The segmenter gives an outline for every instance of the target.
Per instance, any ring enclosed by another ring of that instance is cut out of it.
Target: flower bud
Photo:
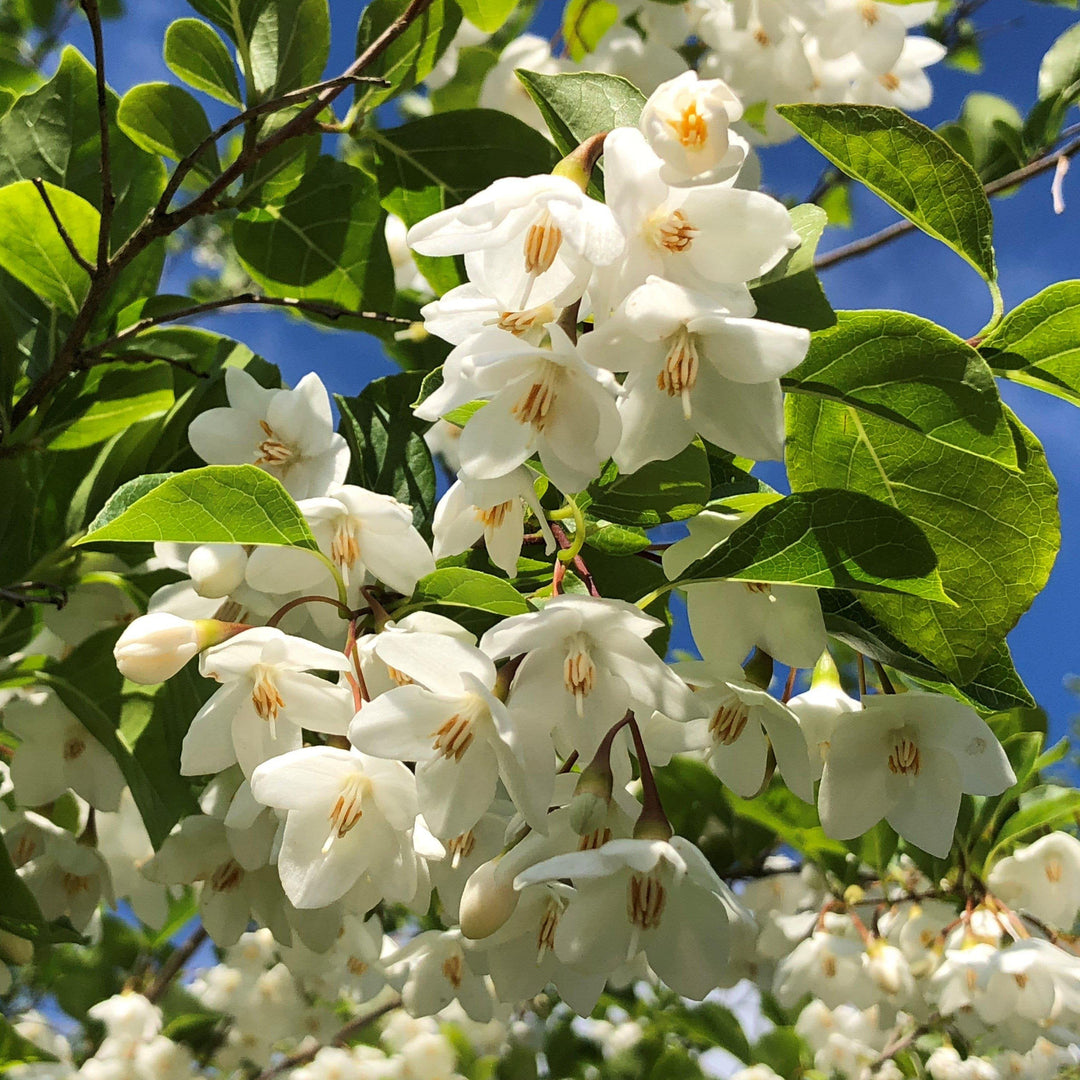
[[[609,761],[610,741],[606,740],[594,759],[581,773],[576,784],[569,811],[571,829],[580,836],[586,836],[606,826],[613,786],[613,777]]]
[[[520,895],[513,887],[512,880],[500,881],[497,875],[499,859],[495,858],[484,863],[471,874],[465,885],[460,902],[460,925],[463,936],[475,940],[486,938],[502,927],[514,912]]]
[[[15,965],[26,965],[32,962],[34,953],[34,947],[31,941],[4,930],[0,930],[0,958]]]
[[[186,620],[165,612],[156,612],[139,617],[127,626],[114,647],[114,656],[120,673],[131,681],[144,684],[157,684],[173,676],[196,654],[209,646],[217,644],[247,627],[243,625],[210,620]]]
[[[235,544],[204,544],[196,548],[188,558],[187,569],[197,593],[205,598],[221,598],[227,596],[242,584],[247,563],[247,555],[242,545]]]

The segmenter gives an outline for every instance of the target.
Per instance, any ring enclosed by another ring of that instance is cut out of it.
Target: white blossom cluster
[[[754,145],[777,143],[792,137],[794,131],[771,107],[789,102],[852,103],[894,106],[912,112],[929,106],[933,89],[924,69],[942,60],[946,48],[928,37],[908,33],[931,18],[937,6],[932,2],[892,3],[882,0],[690,0],[675,4],[649,0],[617,0],[618,18],[590,52],[577,62],[564,55],[553,55],[552,42],[528,33],[507,45],[481,85],[479,105],[507,111],[542,131],[546,131],[538,110],[514,73],[518,68],[549,75],[581,70],[621,75],[648,94],[693,66],[702,77],[723,79],[748,107],[740,132]],[[445,84],[456,70],[458,49],[483,42],[484,37],[464,22],[452,48],[427,82],[432,88]],[[731,120],[741,120],[742,109]]]

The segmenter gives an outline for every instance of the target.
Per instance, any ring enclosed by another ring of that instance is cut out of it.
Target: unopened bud
[[[165,612],[156,612],[138,618],[128,625],[114,646],[114,656],[120,673],[131,681],[144,684],[157,684],[175,675],[191,658],[204,649],[221,642],[247,628],[244,624],[228,623],[212,620],[186,620]]]
[[[242,545],[226,544],[205,544],[196,548],[188,558],[187,570],[197,593],[205,598],[221,598],[227,596],[243,583],[247,562],[247,554]]]
[[[829,651],[824,650],[813,670],[811,681],[811,688],[828,687],[840,690],[842,685],[838,669]]]
[[[497,874],[499,857],[481,864],[470,876],[465,884],[460,903],[460,928],[464,937],[474,940],[486,938],[502,927],[515,911],[520,894],[514,889],[512,880],[500,880]]]
[[[591,834],[606,826],[613,786],[613,778],[607,752],[598,755],[580,774],[570,804],[569,816],[571,828],[581,837]],[[604,749],[610,751],[610,743]]]
[[[584,191],[588,188],[594,166],[603,152],[604,141],[608,132],[602,132],[587,139],[568,155],[558,162],[552,170],[552,175],[561,176],[571,180]]]
[[[0,958],[10,963],[22,966],[32,962],[34,953],[34,947],[31,941],[4,930],[0,930]]]
[[[635,824],[633,831],[633,838],[637,840],[657,840],[668,841],[674,833],[661,807],[651,808],[645,804]]]

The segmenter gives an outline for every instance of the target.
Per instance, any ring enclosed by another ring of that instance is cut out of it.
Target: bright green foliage
[[[965,98],[958,124],[967,140],[967,152],[960,151],[969,160],[984,183],[994,180],[1022,166],[1026,160],[1022,139],[1023,119],[1018,111],[1009,101],[992,94],[975,92]],[[955,148],[960,149],[947,132],[941,132]]]
[[[209,466],[169,476],[145,476],[119,489],[90,525],[79,543],[171,541],[185,543],[227,543],[281,545],[319,550],[304,518],[279,481],[253,465]]]
[[[573,60],[580,62],[595,49],[606,32],[620,20],[620,9],[608,0],[571,0],[567,4],[563,15],[562,32],[568,53]]]
[[[949,604],[936,568],[937,557],[921,529],[892,506],[852,491],[821,488],[777,500],[764,507],[707,554],[685,570],[675,581],[676,585],[719,579],[736,579],[755,582],[800,584],[820,588],[842,588],[904,592],[927,600]]]
[[[1042,99],[1058,96],[1061,104],[1066,106],[1080,99],[1080,24],[1076,24],[1062,34],[1043,58],[1038,75],[1038,95]]]
[[[843,172],[861,182],[925,232],[949,245],[989,281],[996,277],[992,238],[992,214],[980,182],[970,165],[937,134],[895,109],[875,105],[782,105],[776,110]]]
[[[516,0],[459,0],[459,6],[465,18],[479,29],[487,33],[492,33],[496,31],[506,22],[516,5]]]
[[[78,263],[62,237],[50,214],[43,197],[31,181],[22,181],[0,189],[0,266],[42,299],[70,315],[75,315],[89,291],[90,276]],[[90,204],[70,191],[46,183],[45,190],[60,221],[77,251],[87,262],[96,259],[100,215]]]
[[[1073,280],[1054,284],[1017,307],[988,335],[979,343],[979,349],[994,372],[1015,381],[1055,395],[1080,406],[1080,281]]]
[[[501,577],[466,567],[448,566],[438,569],[420,580],[413,594],[410,604],[450,616],[475,633],[481,633],[500,619],[527,612],[531,607],[514,586]]]
[[[254,89],[261,97],[271,97],[315,83],[321,78],[329,56],[330,40],[330,16],[328,0],[267,0],[263,5],[250,34],[250,55]]]
[[[180,87],[166,83],[147,83],[132,88],[120,102],[117,119],[122,130],[138,145],[144,149],[178,161],[195,152],[212,132],[204,110],[197,100]],[[195,162],[195,169],[206,179],[215,179],[221,169],[216,150],[211,143],[201,152]]]
[[[19,1034],[5,1017],[0,1016],[0,1075],[15,1067],[57,1061],[54,1056],[40,1049],[27,1039]]]
[[[235,66],[228,50],[218,35],[210,26],[198,19],[185,18],[174,21],[167,29],[164,46],[164,58],[171,71],[193,87],[231,105],[240,106],[242,99]]]
[[[591,515],[624,525],[651,527],[665,522],[682,520],[699,512],[710,499],[710,477],[708,457],[700,440],[696,440],[671,459],[649,463],[632,474],[620,474],[613,462],[590,487],[588,493],[588,510]]]

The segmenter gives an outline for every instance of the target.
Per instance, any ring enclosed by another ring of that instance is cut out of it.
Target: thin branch
[[[198,949],[208,938],[208,934],[204,926],[201,924],[184,943],[173,951],[161,968],[154,982],[144,995],[152,1003],[158,1002],[176,977]]]
[[[59,611],[66,605],[68,598],[67,591],[61,586],[46,582],[28,581],[0,588],[0,600],[4,600],[21,609],[31,604],[53,605]]]
[[[116,200],[112,183],[110,137],[110,124],[101,15],[98,0],[81,0],[81,5],[88,19],[93,41],[100,139],[101,211],[99,230],[97,258],[97,273],[104,273],[109,261],[110,247],[110,236]]]
[[[904,219],[869,236],[837,248],[818,257],[814,263],[815,270],[822,270],[853,257],[859,256],[917,228],[912,221]],[[1067,160],[1080,151],[1080,138],[984,186],[985,193],[989,196],[1019,185],[1034,177],[1057,168],[1059,160]]]
[[[334,1046],[346,1046],[351,1038],[369,1024],[401,1006],[401,998],[396,993],[393,998],[371,1012],[357,1017],[342,1027],[327,1045]],[[274,1066],[269,1067],[259,1074],[256,1080],[271,1080],[275,1077],[292,1069],[310,1063],[322,1048],[324,1044],[318,1044],[288,1056]]]
[[[285,297],[271,297],[249,292],[179,309],[175,311],[141,319],[111,338],[82,352],[83,357],[97,356],[153,327],[233,307],[249,305],[289,308],[316,314],[331,320],[343,318],[359,318],[399,325],[412,325],[412,320],[378,312],[348,310],[326,302]]]
[[[590,595],[594,597],[600,597],[601,595],[590,572],[580,554],[575,555],[571,562]],[[567,550],[571,547],[571,542],[566,533],[557,522],[550,522],[550,527],[560,549]],[[566,564],[557,559],[558,564],[562,565],[564,574]]]
[[[209,372],[198,370],[192,363],[163,355],[142,351],[131,350],[117,355],[100,356],[87,354],[81,354],[77,370],[85,370],[108,363],[149,363],[162,362],[185,372],[197,378],[206,379],[210,377]]]
[[[40,177],[36,177],[32,181],[52,219],[57,231],[74,260],[84,271],[92,276],[96,271],[95,266],[86,259],[79,251],[59,216],[49,195],[44,182]]]

